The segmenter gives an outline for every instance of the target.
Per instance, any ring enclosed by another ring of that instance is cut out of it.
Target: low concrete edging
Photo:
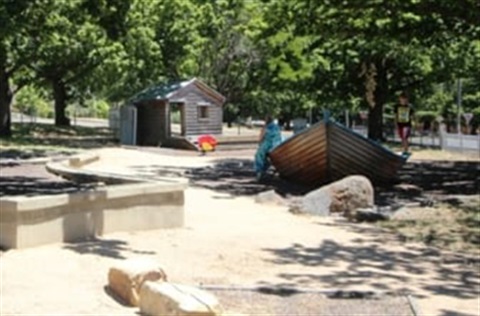
[[[76,241],[118,231],[131,231],[182,227],[184,223],[184,194],[186,184],[140,183],[100,187],[91,191],[78,192],[67,194],[27,197],[23,196],[9,197],[0,199],[0,246],[7,248],[26,248],[51,243]]]
[[[73,167],[79,168],[93,162],[98,161],[100,157],[99,156],[98,154],[88,153],[83,153],[85,154],[81,154],[71,157],[69,160],[69,165]]]
[[[107,184],[141,183],[152,182],[147,180],[141,179],[131,176],[114,174],[110,174],[105,172],[95,172],[73,167],[69,163],[59,162],[50,162],[45,165],[46,170],[51,173],[58,176],[71,181],[79,183],[86,182],[103,182]]]

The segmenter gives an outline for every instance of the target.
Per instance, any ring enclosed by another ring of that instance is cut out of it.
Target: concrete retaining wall
[[[0,199],[0,246],[4,248],[22,248],[36,246],[51,243],[77,241],[95,236],[118,231],[132,231],[153,229],[181,227],[184,223],[184,191],[187,185],[181,184],[141,183],[102,187],[92,191],[79,192],[68,194],[31,197],[19,196]]]

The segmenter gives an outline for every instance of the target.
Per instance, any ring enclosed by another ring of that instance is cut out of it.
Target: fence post
[[[446,146],[445,142],[446,132],[446,125],[443,123],[441,123],[439,127],[439,133],[440,143],[440,147],[443,151],[444,150]]]
[[[480,133],[478,133],[477,136],[478,143],[478,147],[477,147],[479,155],[480,155]]]

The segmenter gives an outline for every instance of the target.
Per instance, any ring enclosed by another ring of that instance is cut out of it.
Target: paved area
[[[92,151],[94,153],[99,155],[100,159],[84,167],[85,170],[120,174],[125,175],[142,177],[152,179],[158,178],[161,179],[163,175],[158,171],[184,172],[193,168],[205,168],[214,166],[217,163],[225,160],[236,159],[252,159],[254,151],[250,150],[229,151],[225,152],[217,151],[203,156],[199,153],[194,151],[183,151],[153,147],[133,148],[108,148]]]
[[[327,298],[323,295],[319,293],[301,293],[289,295],[277,295],[270,293],[264,293],[256,291],[223,291],[212,291],[222,302],[226,302],[224,308],[234,311],[241,311],[250,315],[302,316],[315,316],[320,315],[325,316],[366,315],[384,315],[407,316],[416,316],[415,302],[406,296],[388,296],[373,298]]]

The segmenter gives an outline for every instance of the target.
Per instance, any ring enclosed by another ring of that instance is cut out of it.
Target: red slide
[[[197,140],[199,148],[202,152],[214,151],[218,143],[216,139],[211,135],[200,135]]]

